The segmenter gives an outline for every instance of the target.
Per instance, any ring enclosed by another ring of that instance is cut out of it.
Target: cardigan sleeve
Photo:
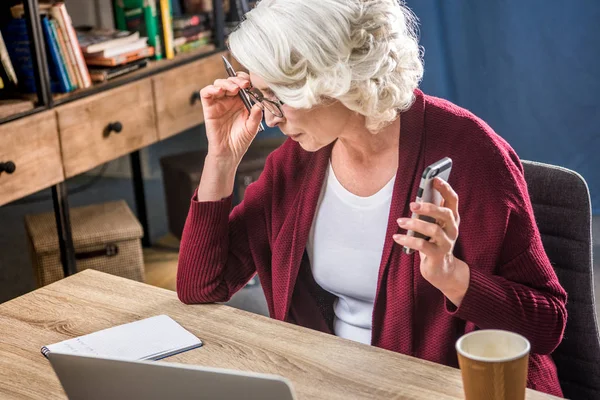
[[[247,215],[247,198],[230,212],[232,203],[232,195],[219,201],[199,202],[195,193],[190,206],[181,241],[177,274],[177,293],[180,300],[187,304],[221,302],[227,301],[250,280],[256,271],[250,248],[246,224],[249,219],[261,217],[256,215]],[[268,171],[270,167],[270,157],[268,157],[262,174],[258,181],[251,185],[260,185],[261,202],[266,203],[269,198]]]
[[[177,293],[181,301],[186,304],[220,302],[227,301],[248,282],[255,272],[255,268],[251,258],[244,221],[243,203],[238,206],[229,214],[231,207],[232,200],[231,196],[220,201],[210,202],[198,202],[195,194],[192,200],[182,236],[179,257],[177,275]]]
[[[543,249],[538,243],[533,243],[529,248],[514,259],[500,267],[497,275],[487,274],[471,266],[469,288],[458,309],[446,298],[447,311],[462,319],[473,323],[481,329],[503,329],[518,333],[529,339],[533,353],[542,354],[550,354],[560,344],[567,318],[566,307],[566,294],[554,274],[549,272],[551,268]],[[529,279],[512,280],[506,277],[512,275],[517,270],[530,272]]]
[[[446,311],[483,329],[502,329],[516,332],[529,339],[533,353],[542,354],[550,354],[561,342],[567,318],[566,303],[567,297],[544,250],[540,235],[535,220],[521,165],[517,158],[509,162],[509,182],[501,190],[506,194],[501,201],[508,205],[505,232],[498,263],[493,273],[474,265],[470,265],[470,283],[467,291],[458,309],[446,298]]]

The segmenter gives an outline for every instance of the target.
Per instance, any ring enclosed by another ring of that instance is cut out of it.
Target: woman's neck
[[[364,126],[364,121],[347,127],[342,135],[337,139],[332,152],[332,159],[337,156],[345,160],[344,164],[349,163],[357,166],[361,165],[367,167],[377,164],[378,160],[387,155],[391,156],[397,154],[400,132],[400,115],[396,120],[376,134],[369,132]]]
[[[344,134],[335,142],[331,155],[331,164],[337,179],[345,189],[358,196],[370,196],[379,191],[395,176],[398,166],[398,147],[400,131],[400,117],[391,124],[376,134],[371,133],[363,127],[363,132],[345,129]]]

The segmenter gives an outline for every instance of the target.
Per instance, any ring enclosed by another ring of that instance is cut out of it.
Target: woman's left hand
[[[470,273],[468,265],[462,261],[454,257],[453,252],[459,232],[460,217],[458,211],[458,196],[449,184],[442,179],[436,178],[433,183],[435,189],[439,191],[444,200],[442,207],[429,203],[411,203],[411,210],[417,214],[434,218],[436,222],[427,222],[419,219],[407,218],[399,218],[397,222],[401,228],[420,233],[430,238],[429,242],[424,239],[400,234],[394,234],[393,239],[400,245],[419,251],[421,261],[420,266],[420,272],[424,278],[443,293],[455,306],[459,306],[469,286]]]

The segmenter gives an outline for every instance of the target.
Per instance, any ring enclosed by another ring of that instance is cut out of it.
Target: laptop
[[[69,399],[75,400],[84,399],[88,400],[155,399],[205,399],[218,400],[233,399],[294,400],[295,398],[290,382],[280,376],[155,361],[133,361],[59,353],[52,351],[47,356]]]

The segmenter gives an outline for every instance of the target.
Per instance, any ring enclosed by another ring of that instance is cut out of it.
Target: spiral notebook
[[[167,357],[202,346],[202,341],[181,326],[167,315],[159,315],[153,317],[109,328],[89,334],[42,347],[41,351],[44,356],[53,351],[62,353],[132,360],[156,360]]]

